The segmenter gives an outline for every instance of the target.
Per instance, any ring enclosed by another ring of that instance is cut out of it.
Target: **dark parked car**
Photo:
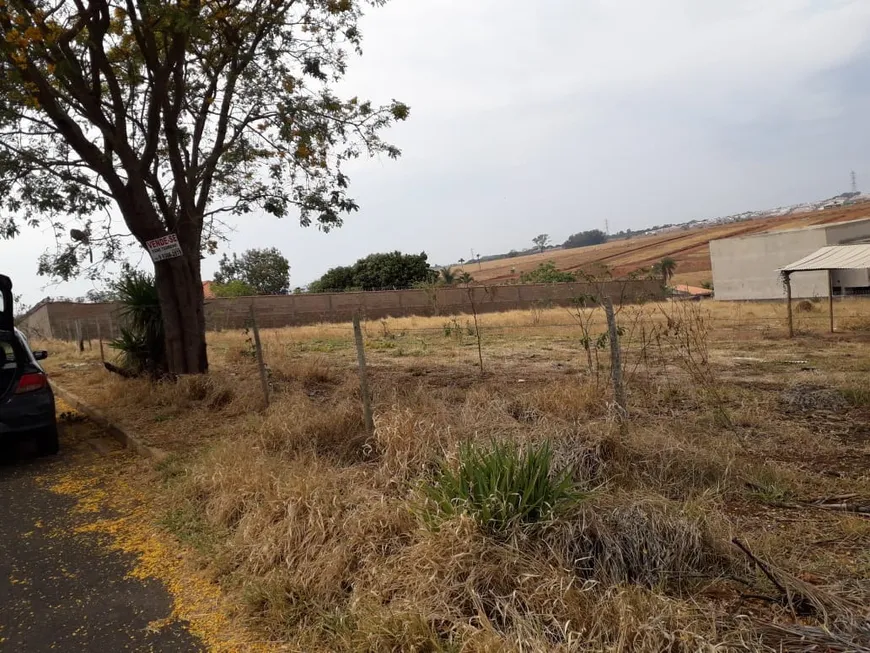
[[[58,452],[58,437],[54,397],[45,372],[38,362],[48,356],[46,351],[32,351],[24,334],[14,327],[13,312],[12,284],[10,278],[0,274],[0,376],[0,445],[4,446],[28,439],[35,441],[39,455],[52,455]]]

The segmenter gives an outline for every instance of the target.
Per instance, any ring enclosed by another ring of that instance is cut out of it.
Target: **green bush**
[[[452,466],[444,463],[434,483],[426,487],[426,494],[440,514],[447,517],[462,513],[472,516],[484,529],[495,533],[502,532],[518,524],[530,524],[548,519],[555,511],[579,499],[580,495],[574,489],[569,469],[555,473],[552,467],[552,450],[549,441],[539,444],[521,448],[514,442],[495,443],[488,449],[482,450],[471,443],[465,443],[460,446],[458,465]]]
[[[215,296],[220,298],[239,297],[248,297],[260,294],[254,287],[241,280],[232,280],[225,283],[219,283],[215,282],[211,284],[211,289]]]
[[[552,261],[540,264],[537,268],[529,272],[522,273],[520,277],[520,282],[529,284],[536,283],[549,283],[572,282],[577,281],[577,277],[574,273],[561,271],[556,268],[556,264]]]

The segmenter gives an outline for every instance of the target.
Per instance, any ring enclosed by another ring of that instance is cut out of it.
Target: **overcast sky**
[[[404,151],[401,159],[360,161],[351,170],[352,190],[362,209],[329,235],[300,227],[295,220],[248,216],[238,222],[227,251],[276,245],[291,262],[291,284],[304,285],[330,268],[380,250],[426,251],[435,264],[469,257],[469,249],[486,254],[528,247],[536,234],[546,231],[558,242],[577,231],[610,225],[611,231],[720,215],[826,198],[848,189],[850,169],[857,172],[860,187],[870,190],[870,3],[866,0],[440,0],[391,0],[385,7],[370,10],[362,23],[365,54],[353,63],[342,91],[384,103],[395,97],[411,105],[411,118],[387,136]],[[46,295],[81,295],[93,286],[88,281],[50,286],[35,274],[38,255],[48,242],[44,233],[29,230],[15,242],[0,241],[0,270],[13,274],[17,290],[31,303]],[[212,275],[218,257],[204,260],[204,279]]]

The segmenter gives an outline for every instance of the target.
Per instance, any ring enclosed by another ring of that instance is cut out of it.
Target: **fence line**
[[[86,322],[80,323],[80,333],[76,328],[76,321],[61,322],[57,334],[52,339],[72,342],[85,341],[108,341],[118,337],[119,333],[117,327],[107,333],[103,327]],[[480,329],[503,331],[521,331],[555,329],[568,329],[578,327],[578,322],[541,323],[535,324],[507,324],[487,321],[486,316],[478,316]],[[780,325],[787,328],[787,316],[722,317],[714,316],[707,318],[709,323],[725,326],[729,325],[746,327]],[[385,322],[391,328],[402,334],[441,334],[449,324],[453,329],[465,324],[454,325],[450,319],[440,326],[434,327],[410,327],[389,325],[389,319],[401,319],[401,317],[363,320],[364,329],[372,329]],[[265,331],[272,331],[284,329],[315,329],[319,331],[352,334],[351,321],[346,324],[336,324],[332,323],[282,327],[260,327]],[[797,323],[806,322],[824,322],[826,326],[829,319],[828,315],[804,315],[798,314],[795,318]],[[835,315],[835,321],[867,319],[867,330],[870,331],[870,314],[856,314]],[[30,330],[27,335],[33,339],[48,339],[38,330]],[[459,314],[451,317],[466,319],[473,326],[472,315]],[[239,331],[241,327],[223,330],[227,331]]]
[[[328,324],[287,328],[290,335],[296,328],[307,331],[304,335],[281,340],[281,329],[260,329],[260,312],[254,303],[250,303],[247,323],[240,328],[238,346],[231,338],[210,334],[212,351],[227,353],[237,346],[243,347],[243,333],[251,327],[265,406],[269,405],[271,382],[270,357],[281,361],[279,351],[312,351],[303,347],[326,342],[324,352],[356,350],[364,422],[370,434],[375,427],[366,369],[366,348],[381,351],[383,361],[384,350],[395,349],[398,355],[424,356],[446,350],[436,343],[446,343],[454,358],[470,362],[474,341],[481,376],[492,375],[497,368],[498,347],[512,341],[497,338],[510,333],[523,334],[516,342],[533,342],[526,336],[530,332],[560,331],[551,342],[570,343],[559,350],[573,360],[572,369],[584,371],[596,383],[612,385],[614,402],[608,405],[622,428],[627,428],[629,419],[626,387],[637,381],[638,370],[663,370],[681,367],[720,410],[722,402],[709,366],[708,344],[715,338],[710,329],[773,329],[784,335],[787,331],[786,315],[712,315],[702,304],[682,302],[660,304],[653,310],[625,305],[615,309],[606,298],[603,304],[596,303],[576,308],[577,319],[549,323],[541,320],[539,311],[530,310],[527,324],[501,322],[498,314],[445,316],[441,326],[407,328],[384,319],[365,320],[354,314],[351,324]],[[95,338],[99,340],[100,358],[104,358],[101,321],[92,325],[75,318],[59,325],[67,340],[76,341],[80,352]],[[796,322],[799,329],[811,324],[826,332],[828,315],[798,312]],[[864,312],[837,316],[839,320],[858,320],[856,332],[870,332],[870,307]],[[341,339],[339,345],[319,337],[319,333]],[[723,412],[716,417],[726,421],[730,418]]]

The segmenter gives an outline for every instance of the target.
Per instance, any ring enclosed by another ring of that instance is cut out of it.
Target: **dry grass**
[[[836,625],[838,637],[862,646],[858,605],[870,598],[870,528],[863,517],[795,504],[833,496],[870,501],[870,459],[866,427],[870,362],[861,332],[828,334],[825,312],[800,314],[797,324],[813,335],[786,341],[782,305],[654,304],[622,311],[630,421],[623,433],[612,417],[607,351],[590,370],[577,324],[564,309],[482,316],[486,375],[476,368],[476,339],[444,330],[445,317],[395,319],[366,325],[376,429],[371,438],[364,432],[349,324],[264,332],[274,403],[264,412],[257,373],[240,333],[210,334],[211,374],[158,385],[110,378],[95,363],[94,350],[81,356],[65,344],[47,343],[54,378],[175,455],[159,493],[176,510],[166,524],[186,542],[203,543],[202,561],[251,623],[292,650],[417,651],[662,651],[794,650],[795,629]],[[551,440],[556,468],[567,469],[587,497],[564,515],[493,537],[465,516],[432,521],[422,491],[443,461],[454,458],[462,442],[538,442]],[[735,535],[777,566],[789,588],[818,600],[798,622],[765,577],[729,542]],[[867,320],[870,304],[854,300],[838,305],[839,320]],[[602,318],[594,314],[591,329],[604,330]]]

